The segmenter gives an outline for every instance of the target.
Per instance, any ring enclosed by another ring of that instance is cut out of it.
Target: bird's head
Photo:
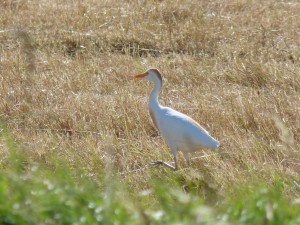
[[[134,78],[141,78],[147,80],[152,81],[156,82],[154,81],[159,80],[162,84],[162,77],[160,73],[157,69],[151,69],[147,70],[145,73],[139,74],[134,76]]]

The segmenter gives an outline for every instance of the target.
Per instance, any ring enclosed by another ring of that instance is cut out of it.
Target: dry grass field
[[[47,167],[51,172],[46,176],[55,176],[57,162],[65,164],[72,171],[79,171],[97,184],[100,192],[108,173],[126,187],[129,198],[137,198],[135,194],[150,189],[155,180],[193,193],[208,204],[212,204],[233,191],[233,187],[259,180],[269,185],[280,179],[284,194],[291,201],[300,195],[296,187],[300,178],[300,2],[295,0],[267,1],[225,0],[204,1],[190,0],[109,1],[99,0],[66,1],[60,0],[5,0],[0,2],[0,118],[6,125],[12,138],[24,156],[22,167],[25,174],[33,165]],[[180,170],[173,172],[168,169],[150,166],[150,161],[158,159],[173,161],[168,147],[153,126],[148,113],[147,103],[152,84],[144,81],[134,81],[131,75],[143,72],[149,68],[158,68],[162,74],[164,81],[160,102],[193,117],[221,142],[221,146],[217,152],[206,150],[193,154],[190,168],[186,164],[183,157],[179,154]],[[5,172],[11,163],[8,146],[3,137],[0,142],[0,168]],[[149,194],[149,199],[140,203],[142,207],[157,208],[155,194]]]

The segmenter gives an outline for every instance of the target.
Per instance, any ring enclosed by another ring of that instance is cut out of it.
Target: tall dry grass
[[[296,1],[222,1],[198,1],[194,0],[176,1],[165,0],[161,1],[67,1],[57,0],[51,1],[9,0],[0,2],[0,86],[0,107],[1,119],[5,121],[18,142],[22,145],[28,156],[35,162],[51,165],[51,158],[55,156],[64,159],[74,168],[82,168],[92,177],[96,176],[97,168],[105,167],[107,161],[117,174],[122,173],[134,192],[148,187],[148,178],[153,175],[168,182],[169,170],[147,167],[151,160],[159,159],[172,160],[168,148],[152,125],[147,108],[147,98],[152,84],[133,81],[130,76],[152,67],[158,68],[164,76],[164,83],[160,102],[192,116],[222,142],[219,152],[204,151],[194,154],[191,167],[187,168],[184,161],[180,156],[180,171],[176,172],[178,179],[205,194],[209,189],[221,194],[236,181],[260,177],[271,182],[274,175],[286,179],[286,193],[293,195],[295,188],[288,185],[290,181],[299,179],[300,165],[299,149],[300,135],[300,48],[300,27],[299,18],[300,4]],[[9,164],[5,145],[1,145],[1,167]]]

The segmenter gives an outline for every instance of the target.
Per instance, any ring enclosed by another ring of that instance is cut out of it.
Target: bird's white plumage
[[[219,142],[215,139],[198,123],[188,116],[171,108],[167,107],[161,106],[158,101],[158,95],[161,89],[162,85],[162,80],[161,75],[157,69],[150,69],[144,73],[134,76],[137,78],[143,78],[154,82],[154,86],[151,92],[149,99],[149,111],[152,119],[157,129],[158,129],[162,136],[169,146],[174,157],[175,163],[175,170],[177,167],[176,154],[179,150],[183,152],[184,155],[187,160],[189,159],[189,153],[201,150],[203,148],[208,148],[215,149],[219,147]],[[169,168],[173,166],[168,165]]]
[[[167,107],[162,107],[157,116],[158,122],[158,126],[159,130],[164,138],[170,142],[174,142],[178,149],[184,152],[193,152],[198,150],[204,147],[209,148],[217,148],[220,143],[210,136],[208,132],[195,121],[186,115]]]

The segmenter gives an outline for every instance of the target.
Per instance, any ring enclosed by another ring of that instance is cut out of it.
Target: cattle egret
[[[169,146],[174,158],[175,167],[167,163],[160,160],[154,161],[151,163],[158,165],[163,165],[173,170],[177,170],[178,166],[176,156],[177,151],[181,151],[188,163],[189,161],[189,153],[198,151],[202,148],[206,148],[215,149],[219,147],[219,142],[215,139],[198,123],[190,117],[171,108],[160,105],[158,98],[159,93],[162,87],[162,77],[160,73],[157,69],[148,69],[145,73],[139,74],[134,76],[134,78],[142,78],[146,80],[154,82],[154,86],[151,92],[149,99],[149,112],[155,127],[156,127],[166,142]]]

